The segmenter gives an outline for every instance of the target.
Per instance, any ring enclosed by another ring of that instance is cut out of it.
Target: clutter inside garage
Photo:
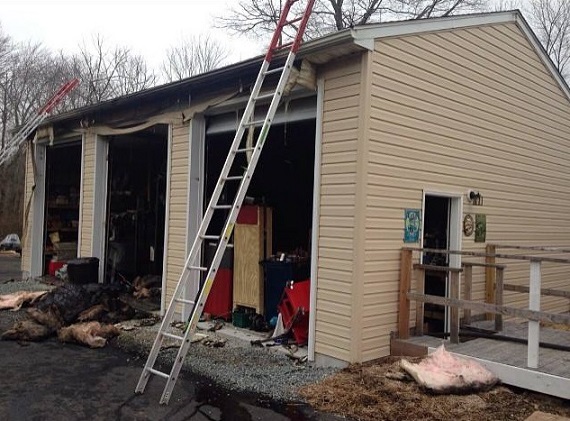
[[[294,342],[304,345],[307,341],[309,306],[309,286],[314,168],[315,119],[308,119],[290,123],[273,125],[266,140],[263,152],[254,174],[234,229],[233,247],[229,247],[205,307],[206,317],[231,319],[234,326],[259,330],[272,330],[280,323],[294,336]],[[233,138],[233,133],[212,133],[207,131],[206,146],[206,201],[211,195]],[[221,232],[225,219],[220,215],[210,225],[209,235]],[[237,156],[231,174],[240,174],[246,164],[246,156]],[[221,198],[222,203],[233,199],[237,186],[227,184]],[[258,136],[258,128],[253,135]]]
[[[81,142],[75,142],[47,147],[46,158],[46,193],[45,216],[44,268],[44,272],[52,275],[68,261],[77,257],[79,218],[81,167]]]
[[[157,125],[143,131],[128,135],[114,136],[109,139],[108,216],[105,276],[106,282],[137,282],[157,288],[161,286],[164,247],[168,125]],[[157,292],[159,303],[160,291]]]

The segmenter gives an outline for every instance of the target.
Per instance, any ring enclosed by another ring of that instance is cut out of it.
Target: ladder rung
[[[271,93],[263,94],[256,97],[255,100],[261,100],[269,98],[273,98],[275,95],[275,93],[273,92]]]
[[[284,44],[276,46],[275,49],[275,50],[279,50],[284,49],[290,47],[294,44],[293,42],[289,42]]]
[[[167,379],[171,376],[170,375],[166,373],[160,371],[153,368],[149,368],[148,371],[153,374],[164,378]]]
[[[219,240],[220,238],[220,236],[212,235],[202,235],[201,238],[205,240]]]
[[[289,21],[286,21],[284,24],[284,26],[287,26],[300,21],[303,19],[303,16],[299,16],[301,17],[298,17]]]
[[[239,181],[243,179],[245,177],[241,176],[228,176],[223,179],[226,181]]]
[[[220,210],[227,209],[231,209],[232,207],[232,205],[213,205],[212,208],[215,209]]]
[[[181,342],[184,341],[184,337],[174,334],[167,332],[161,332],[162,335],[169,338],[181,341]]]
[[[268,75],[278,73],[284,70],[285,68],[285,66],[281,66],[283,67],[279,67],[269,70],[268,70],[263,74]]]
[[[254,147],[250,147],[248,148],[241,148],[236,150],[236,153],[238,153],[251,152],[255,150],[255,148]]]
[[[175,300],[176,302],[190,305],[194,305],[195,303],[194,301],[180,298],[175,298]]]
[[[208,268],[207,267],[197,266],[189,266],[188,269],[192,270],[196,270],[204,272],[208,270]]]
[[[252,121],[243,123],[243,126],[246,127],[261,125],[263,124],[265,120],[258,120],[256,121]]]

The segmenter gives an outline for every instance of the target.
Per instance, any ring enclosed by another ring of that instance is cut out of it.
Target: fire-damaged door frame
[[[205,189],[205,164],[206,132],[206,118],[221,112],[226,113],[230,110],[237,110],[245,105],[245,98],[243,101],[235,100],[228,101],[218,107],[214,107],[208,111],[207,115],[201,114],[196,114],[191,118],[189,138],[189,180],[186,251],[190,250],[192,241],[195,237],[200,224],[204,207]],[[315,155],[313,167],[313,195],[312,199],[313,209],[311,217],[312,228],[310,238],[311,242],[310,255],[310,298],[311,308],[309,316],[308,357],[312,362],[315,358],[315,331],[316,319],[315,315],[317,276],[318,224],[320,200],[320,176],[322,125],[322,116],[324,84],[322,80],[317,82],[317,92],[306,92],[299,95],[294,95],[295,98],[316,97],[316,107],[311,110],[302,110],[302,112],[314,113],[315,129],[315,136],[314,141]],[[300,117],[295,117],[290,122],[287,118],[286,111],[281,113],[279,120],[289,123],[296,121]],[[197,291],[189,290],[185,291],[186,299],[193,299]],[[183,305],[182,318],[184,319],[188,316],[191,309]],[[165,307],[165,294],[163,294],[162,312]],[[222,124],[230,124],[223,120]]]
[[[110,138],[111,134],[102,135],[98,134],[95,141],[95,169],[93,216],[93,231],[91,248],[93,257],[97,257],[100,261],[98,278],[100,283],[105,281],[106,258],[108,214],[109,178],[109,166]],[[171,129],[171,125],[167,124],[167,137],[164,142],[167,142],[167,163],[170,158]],[[163,283],[165,278],[165,270],[166,260],[165,256],[167,239],[165,238],[163,245],[162,273]],[[167,188],[166,207],[168,207],[168,190]],[[137,129],[132,131],[135,135],[140,129]],[[168,182],[170,175],[168,172],[166,178]],[[127,134],[124,130],[120,134]],[[171,168],[167,164],[167,171]],[[167,222],[164,221],[165,227]]]
[[[53,138],[41,138],[33,141],[28,147],[34,148],[34,153],[29,155],[33,162],[34,170],[32,175],[34,179],[32,182],[34,187],[31,194],[31,211],[33,216],[29,233],[29,237],[24,240],[30,244],[30,276],[35,277],[44,275],[46,270],[45,261],[45,236],[46,202],[46,192],[48,191],[47,166],[47,153],[48,147],[52,146]],[[81,141],[81,161],[80,165],[81,176],[79,184],[81,185],[83,180],[84,160],[83,153],[85,146],[85,137],[74,136],[60,140],[57,145]],[[77,245],[77,250],[80,250],[81,244],[81,218],[79,218]],[[83,199],[83,192],[80,188],[79,195],[79,215],[81,215]]]

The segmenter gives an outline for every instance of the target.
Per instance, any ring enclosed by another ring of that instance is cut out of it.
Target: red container
[[[306,344],[308,340],[308,331],[310,304],[310,283],[308,279],[307,281],[295,282],[292,285],[285,288],[285,295],[278,307],[282,317],[285,329],[290,327],[295,341],[300,345]]]
[[[232,281],[233,273],[231,269],[223,268],[219,268],[204,308],[203,312],[207,313],[216,318],[222,318],[225,320],[231,320],[233,299],[233,283]]]
[[[66,262],[62,261],[55,261],[51,260],[48,265],[48,274],[52,276],[55,276],[55,272],[66,264]]]

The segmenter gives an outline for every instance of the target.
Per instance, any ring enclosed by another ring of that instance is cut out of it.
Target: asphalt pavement
[[[255,395],[236,394],[225,390],[222,385],[213,385],[206,379],[183,373],[179,377],[169,404],[165,406],[158,403],[165,382],[161,379],[153,377],[149,382],[144,394],[137,396],[134,392],[144,361],[112,346],[99,349],[90,349],[79,345],[63,344],[53,338],[44,342],[32,343],[21,343],[9,341],[0,341],[0,420],[10,421],[49,420],[197,420],[215,421],[220,420],[322,420],[330,417],[314,413],[303,405],[268,402]],[[14,279],[20,280],[20,257],[14,255],[0,254],[0,284]],[[0,314],[0,333],[10,328],[16,318],[14,314],[3,310]]]

